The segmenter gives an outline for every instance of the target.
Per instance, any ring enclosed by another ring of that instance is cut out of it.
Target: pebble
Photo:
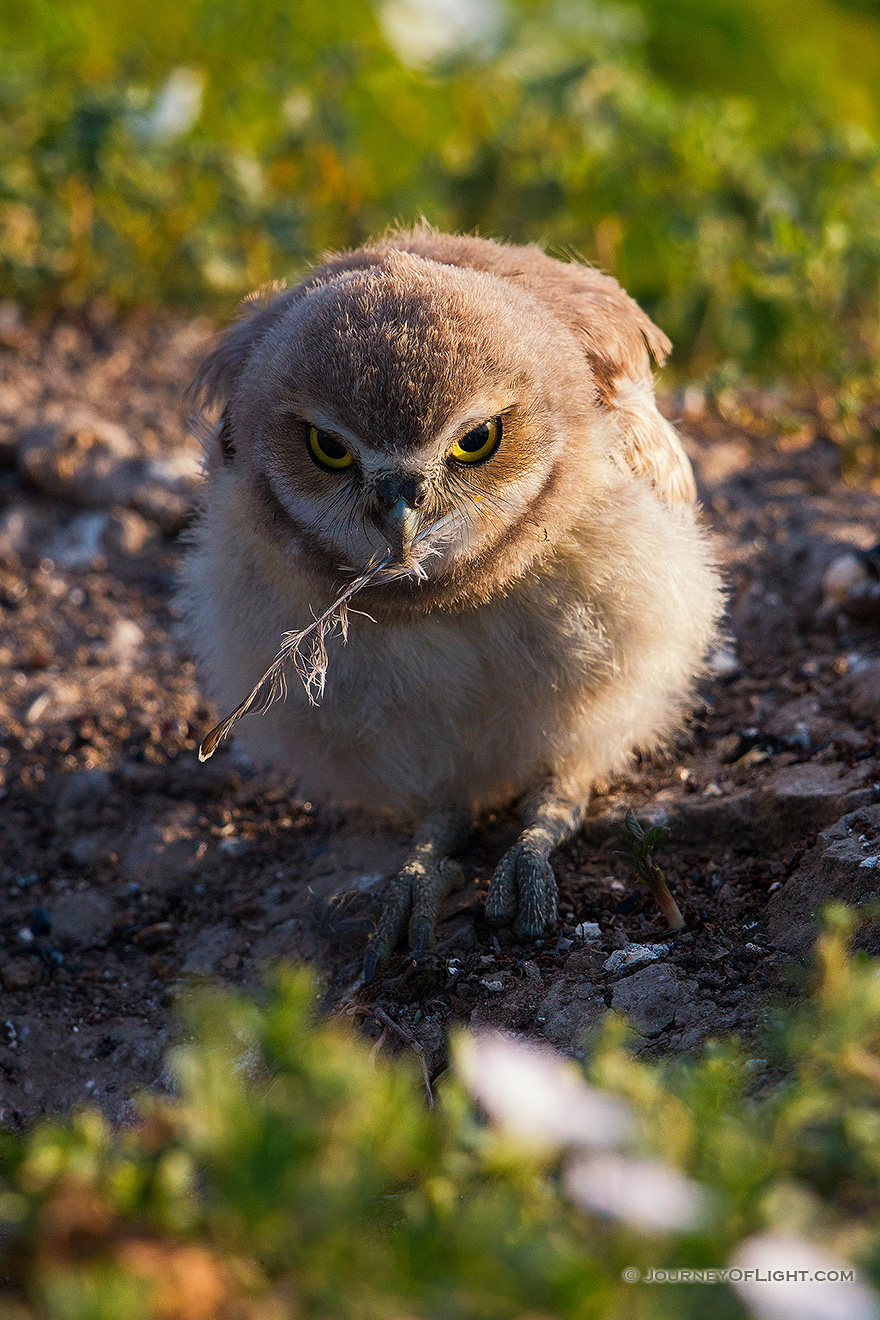
[[[602,934],[600,926],[594,922],[581,922],[575,928],[575,935],[579,938],[583,940],[592,942],[601,940]]]
[[[494,993],[500,993],[503,989],[503,982],[500,980],[490,980],[484,979],[479,983],[488,991]]]
[[[14,959],[5,964],[0,971],[0,978],[6,990],[11,991],[26,989],[36,986],[40,979],[40,972],[38,964],[31,959]]]
[[[105,935],[113,920],[113,903],[110,897],[100,890],[92,888],[66,890],[60,893],[54,901],[52,919],[55,938],[63,943],[69,942],[86,946],[91,945]]]
[[[630,944],[622,949],[615,950],[604,963],[605,969],[613,974],[625,971],[632,971],[649,963],[659,960],[669,953],[672,946],[668,942],[648,945]]]
[[[17,440],[17,459],[20,472],[47,495],[93,510],[105,510],[113,506],[128,506],[145,519],[157,524],[168,534],[176,533],[186,522],[198,491],[200,476],[200,460],[196,451],[179,451],[167,457],[145,458],[138,443],[121,427],[83,408],[56,425],[49,420],[23,430]],[[76,529],[61,553],[72,557],[72,562],[87,562],[102,537],[111,535],[108,523],[88,523]],[[140,528],[116,527],[122,542],[136,543],[143,540]]]
[[[50,934],[52,925],[50,916],[43,908],[37,907],[31,912],[28,919],[28,924],[30,929],[35,937],[44,937]]]
[[[677,1011],[691,1000],[697,987],[695,982],[680,979],[675,969],[667,963],[655,963],[638,971],[632,976],[620,981],[614,988],[612,996],[612,1008],[626,1014],[643,1036],[652,1037],[662,1034],[675,1020]]]
[[[247,850],[248,844],[246,840],[238,836],[231,836],[226,838],[221,839],[218,846],[219,851],[227,855],[234,856],[242,853]]]
[[[110,773],[104,769],[91,768],[74,771],[66,777],[56,799],[56,807],[62,811],[73,810],[101,802],[108,798],[112,790],[112,782]]]
[[[163,943],[175,934],[175,926],[169,921],[159,921],[143,928],[133,936],[133,942],[146,947],[151,947]]]

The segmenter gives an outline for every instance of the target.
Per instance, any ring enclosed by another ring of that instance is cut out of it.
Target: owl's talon
[[[408,940],[413,957],[422,957],[433,940],[440,901],[451,891],[461,888],[466,881],[459,863],[444,858],[437,865],[431,864],[416,852],[408,860],[401,872],[388,883],[378,924],[369,941],[364,956],[364,979],[368,981],[373,978],[378,967],[392,955],[409,916]]]
[[[557,888],[553,871],[544,853],[520,842],[507,851],[499,863],[491,881],[486,903],[486,918],[494,924],[513,924],[514,933],[522,939],[538,939],[555,924],[557,917]]]
[[[433,932],[433,925],[426,917],[411,920],[409,931],[409,940],[411,952],[414,958],[418,959],[422,957],[432,940]]]
[[[374,979],[379,963],[379,955],[377,950],[368,945],[364,955],[363,964],[363,978],[364,982],[370,982]]]

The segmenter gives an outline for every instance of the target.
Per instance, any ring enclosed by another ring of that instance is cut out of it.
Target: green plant
[[[880,981],[877,963],[846,951],[855,918],[835,909],[820,941],[811,1002],[773,1024],[770,1064],[751,1061],[734,1041],[711,1044],[698,1061],[656,1062],[632,1057],[621,1021],[610,1017],[581,1075],[572,1063],[500,1036],[464,1037],[457,1043],[458,1068],[440,1081],[438,1108],[426,1108],[422,1080],[407,1058],[384,1062],[339,1022],[318,1019],[309,975],[281,969],[258,1004],[234,992],[201,992],[185,1005],[191,1036],[170,1055],[180,1094],[173,1103],[144,1098],[138,1126],[113,1132],[94,1111],[2,1139],[3,1315],[11,1320],[208,1320],[212,1317],[438,1318],[595,1317],[605,1320],[744,1316],[751,1297],[748,1280],[658,1285],[626,1282],[622,1271],[720,1270],[760,1262],[860,1269],[837,1314],[865,1314],[864,1280],[880,1284],[880,1109]]]
[[[257,285],[300,268],[323,248],[357,244],[392,222],[425,214],[433,223],[578,251],[616,274],[674,339],[673,368],[723,384],[749,377],[789,378],[851,415],[875,397],[880,346],[880,159],[875,73],[880,69],[880,19],[824,0],[812,0],[804,23],[782,20],[768,0],[716,0],[705,10],[685,0],[637,9],[602,0],[496,0],[478,43],[452,35],[418,56],[420,0],[342,0],[330,9],[293,0],[157,0],[111,11],[97,0],[22,5],[0,0],[0,237],[0,295],[44,308],[77,307],[101,298],[123,307],[172,302],[228,315],[236,299]]]
[[[654,826],[645,831],[639,823],[632,810],[628,808],[623,825],[618,830],[620,837],[627,845],[626,851],[622,853],[632,864],[639,879],[648,887],[668,924],[670,931],[677,932],[684,928],[685,921],[667,885],[664,873],[653,859],[653,848],[668,836],[669,830],[662,826]]]

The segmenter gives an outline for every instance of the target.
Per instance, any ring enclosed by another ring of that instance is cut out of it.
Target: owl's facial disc
[[[345,413],[338,396],[281,398],[254,451],[275,497],[293,522],[298,545],[305,545],[338,570],[363,570],[379,555],[391,554],[394,564],[410,569],[423,581],[465,571],[526,509],[546,474],[522,439],[531,415],[524,415],[512,387],[473,393],[439,423],[418,433],[416,419],[411,420],[412,438],[397,441],[402,419],[394,414],[374,421]]]

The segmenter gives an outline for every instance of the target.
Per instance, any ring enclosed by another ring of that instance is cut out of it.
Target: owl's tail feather
[[[377,554],[324,612],[303,629],[284,634],[281,647],[271,664],[244,700],[226,717],[206,735],[199,746],[198,759],[203,762],[210,758],[220,743],[243,716],[253,711],[263,713],[286,694],[285,666],[291,663],[302,682],[310,703],[317,706],[324,691],[328,661],[326,640],[337,633],[346,642],[348,631],[348,608],[350,600],[365,587],[381,577],[385,582],[410,575],[422,580],[426,575],[420,559],[412,559],[407,563],[397,562],[390,550],[382,554]],[[423,543],[445,530],[449,518],[442,518],[423,529],[414,539],[413,544]],[[424,547],[428,555],[439,553],[439,546],[430,544]]]

